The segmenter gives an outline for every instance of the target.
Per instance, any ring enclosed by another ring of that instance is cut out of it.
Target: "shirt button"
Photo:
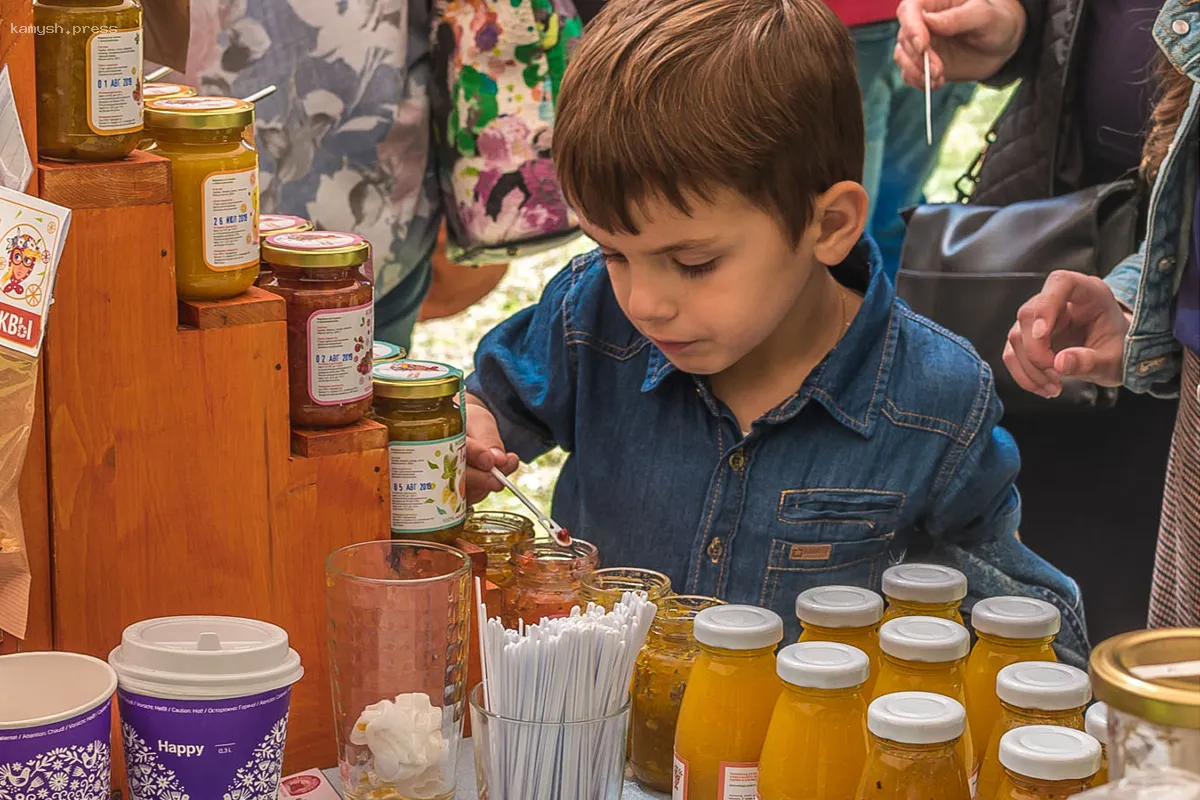
[[[714,564],[719,562],[723,553],[723,541],[718,537],[711,540],[706,551],[710,559]]]
[[[1177,19],[1172,24],[1172,31],[1178,35],[1186,35],[1190,30],[1190,26],[1188,22],[1181,19]]]
[[[729,463],[732,469],[736,472],[741,472],[745,465],[745,456],[741,450],[736,450],[729,456]]]
[[[1174,257],[1164,257],[1158,261],[1157,267],[1160,272],[1167,272],[1173,269],[1176,263]]]

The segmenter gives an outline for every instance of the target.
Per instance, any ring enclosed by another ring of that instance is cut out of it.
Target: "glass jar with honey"
[[[1085,731],[1099,742],[1101,746],[1101,766],[1093,782],[1093,786],[1100,786],[1108,783],[1109,774],[1108,755],[1108,708],[1106,703],[1097,702],[1088,708],[1085,714]]]
[[[143,89],[144,102],[148,103],[152,101],[170,99],[181,97],[193,97],[198,94],[195,88],[179,84],[150,82],[144,84]],[[137,149],[146,150],[153,148],[155,144],[153,138],[147,135],[144,129],[143,134]]]
[[[533,521],[519,514],[499,511],[472,511],[466,519],[461,537],[484,550],[487,555],[487,579],[500,588],[510,579],[512,572],[510,560],[513,547],[522,542],[532,541],[535,537]]]
[[[598,550],[593,544],[575,538],[569,546],[563,547],[552,541],[538,540],[520,542],[513,547],[511,557],[512,577],[501,590],[502,620],[505,627],[516,629],[520,620],[526,624],[536,624],[543,618],[555,618],[568,616],[573,608],[581,604],[581,581],[586,574],[596,569],[599,563]]]
[[[959,743],[966,730],[966,713],[961,704],[943,695],[921,692],[902,692],[883,696],[870,703],[867,718],[872,744],[859,784],[856,800],[911,800],[916,797],[934,800],[970,800],[971,794],[966,767],[961,758]]]
[[[959,570],[935,564],[905,563],[886,569],[882,577],[882,589],[888,604],[883,621],[905,616],[918,616],[937,617],[963,624],[960,607],[967,594],[968,585],[966,577]]]
[[[865,690],[866,696],[871,698],[881,665],[881,656],[878,633],[884,610],[883,600],[878,594],[863,587],[830,585],[806,590],[797,597],[795,605],[796,615],[803,625],[799,642],[816,641],[838,642],[858,648],[867,654],[871,667]]]
[[[1091,788],[1101,761],[1101,744],[1088,734],[1071,728],[1039,725],[1018,728],[1004,734],[999,744],[999,758],[1005,773],[997,792],[992,797],[996,800],[1067,800]]]
[[[626,567],[617,567],[595,570],[582,577],[580,597],[583,603],[593,603],[610,611],[619,603],[626,592],[644,592],[650,602],[655,603],[672,593],[670,578],[659,572],[646,569]]]

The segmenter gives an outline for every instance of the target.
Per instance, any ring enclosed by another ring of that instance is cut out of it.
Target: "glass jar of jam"
[[[365,415],[372,403],[371,350],[374,323],[373,289],[360,270],[370,247],[361,237],[343,232],[308,232],[272,234],[262,245],[262,257],[273,273],[263,288],[282,297],[286,304],[290,417],[294,425],[305,427],[335,427],[354,423]]]
[[[381,364],[386,362],[404,358],[408,354],[405,349],[397,345],[384,341],[376,340],[373,342],[372,355],[374,364]]]
[[[273,214],[260,214],[258,227],[260,243],[273,234],[311,231],[314,227],[310,221],[298,216]],[[259,274],[255,281],[255,285],[263,288],[271,274],[270,265],[260,259]]]
[[[574,538],[571,545],[562,547],[548,539],[522,542],[513,547],[511,561],[513,572],[512,577],[502,589],[502,620],[505,627],[515,629],[519,620],[527,624],[535,624],[543,618],[567,617],[574,606],[580,605],[581,579],[596,568],[600,562],[597,547],[585,541]]]
[[[143,85],[143,98],[146,103],[157,100],[163,100],[181,97],[193,97],[198,94],[195,88],[179,84],[150,82]],[[137,149],[146,150],[151,149],[155,144],[154,139],[144,131]]]
[[[456,403],[463,389],[463,375],[455,368],[441,363],[409,360],[394,360],[376,366],[373,371],[374,397],[372,416],[388,428],[389,469],[391,504],[391,530],[394,537],[453,544],[462,532],[466,516],[465,425],[461,402]]]
[[[466,520],[461,537],[482,549],[488,554],[487,579],[497,586],[503,586],[512,575],[510,561],[512,549],[518,543],[532,541],[535,537],[533,521],[519,514],[494,511],[472,511]]]
[[[596,570],[582,577],[580,595],[582,603],[593,603],[610,610],[619,603],[626,592],[644,592],[650,602],[655,603],[672,593],[672,586],[669,578],[661,573],[647,569],[619,567]]]
[[[178,298],[185,300],[214,301],[237,296],[250,287],[257,276],[259,260],[258,209],[259,192],[257,152],[242,141],[240,131],[253,120],[253,105],[244,101],[221,97],[185,97],[149,102],[146,111],[147,130],[156,143],[156,153],[171,160],[175,229],[175,269]]]
[[[49,0],[34,3],[34,23],[43,33],[35,36],[36,103],[38,151],[42,158],[67,161],[109,161],[127,156],[142,140],[143,120],[142,6],[135,0]]]

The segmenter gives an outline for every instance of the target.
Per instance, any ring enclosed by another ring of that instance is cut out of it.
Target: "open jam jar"
[[[262,257],[273,272],[263,288],[282,297],[286,304],[290,414],[293,424],[304,427],[333,427],[351,424],[362,418],[371,406],[372,393],[371,366],[374,319],[372,286],[360,270],[369,253],[369,243],[352,233],[313,231],[273,234],[262,245]]]
[[[581,604],[581,583],[584,576],[596,569],[599,563],[598,549],[592,544],[575,538],[570,546],[563,547],[549,540],[525,541],[514,546],[511,558],[513,576],[502,589],[502,620],[505,627],[515,629],[520,619],[526,624],[535,624],[544,618],[566,617],[573,607]]]
[[[461,537],[487,552],[487,579],[497,586],[502,586],[510,579],[512,572],[510,561],[512,549],[517,543],[534,540],[535,536],[533,520],[519,514],[495,511],[472,511],[467,518]]]

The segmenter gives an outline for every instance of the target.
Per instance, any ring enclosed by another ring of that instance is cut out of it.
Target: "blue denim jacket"
[[[864,303],[842,340],[793,395],[755,422],[747,436],[702,377],[682,373],[628,321],[619,308],[600,251],[580,256],[550,282],[540,302],[497,326],[480,343],[468,389],[494,411],[505,445],[527,462],[558,444],[570,453],[556,488],[554,514],[573,534],[598,545],[604,565],[649,567],[666,572],[679,593],[700,594],[772,608],[784,618],[789,640],[799,634],[793,603],[798,593],[817,584],[853,584],[878,589],[883,569],[904,559],[937,561],[960,568],[969,578],[968,610],[980,597],[1019,593],[1052,601],[1062,610],[1061,655],[1080,665],[1088,650],[1083,611],[1076,583],[1022,545],[1016,536],[1021,506],[1014,482],[1020,462],[1014,440],[997,425],[1002,413],[989,368],[964,341],[916,314],[895,297],[873,244],[866,238],[837,273],[849,286],[865,293]]]
[[[1174,303],[1187,261],[1197,185],[1197,121],[1200,114],[1200,85],[1194,88],[1182,122],[1151,190],[1147,234],[1139,251],[1119,265],[1105,278],[1117,297],[1133,314],[1133,324],[1124,344],[1124,384],[1133,391],[1170,397],[1178,395],[1183,351],[1173,332]],[[1200,82],[1200,5],[1194,0],[1170,0],[1165,3],[1152,29],[1159,46],[1176,68]]]

